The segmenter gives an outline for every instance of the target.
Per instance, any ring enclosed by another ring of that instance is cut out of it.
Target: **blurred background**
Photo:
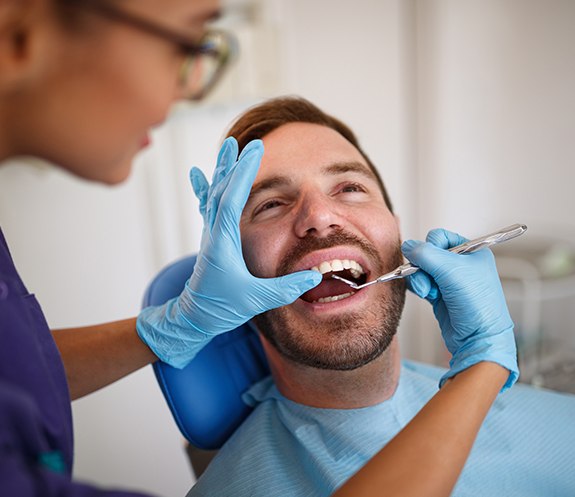
[[[88,184],[45,165],[28,160],[26,168],[12,163],[0,168],[0,221],[23,280],[40,301],[52,327],[87,325],[136,315],[146,285],[163,265],[197,250],[202,227],[188,179],[189,168],[196,164],[210,176],[224,132],[235,115],[265,98],[286,94],[302,95],[350,125],[384,178],[400,216],[404,238],[424,238],[429,229],[441,226],[474,238],[515,222],[529,225],[527,235],[495,250],[510,309],[516,322],[523,381],[547,388],[575,392],[575,169],[575,3],[571,0],[356,0],[350,3],[327,0],[234,0],[221,24],[239,35],[243,51],[239,62],[217,93],[201,105],[183,104],[176,107],[168,123],[153,133],[153,145],[138,158],[129,182],[114,188]],[[119,485],[173,496],[184,495],[193,482],[181,438],[162,399],[150,367],[110,387],[75,402],[76,477],[104,485]],[[446,357],[430,307],[409,295],[400,333],[404,357],[444,365]]]

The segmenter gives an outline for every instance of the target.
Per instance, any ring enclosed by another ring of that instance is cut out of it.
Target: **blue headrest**
[[[241,396],[251,385],[269,374],[269,367],[259,339],[248,323],[234,330],[216,337],[183,369],[179,370],[159,361],[153,365],[157,380],[180,431],[191,444],[202,449],[219,449],[252,410],[242,402]],[[196,256],[189,256],[166,267],[153,279],[146,291],[143,301],[144,306],[159,305],[180,294],[193,269],[196,260]]]

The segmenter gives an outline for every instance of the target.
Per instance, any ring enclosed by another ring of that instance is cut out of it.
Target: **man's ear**
[[[42,16],[46,14],[46,0],[0,0],[0,92],[22,80],[33,67],[34,61],[38,56],[37,52],[40,47],[39,40],[38,41]]]

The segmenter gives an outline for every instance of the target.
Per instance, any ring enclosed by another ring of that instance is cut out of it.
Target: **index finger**
[[[250,193],[259,169],[260,164],[264,151],[262,140],[252,140],[243,150],[233,170],[229,175],[228,182],[222,195],[221,203],[221,207],[237,218],[238,223]]]

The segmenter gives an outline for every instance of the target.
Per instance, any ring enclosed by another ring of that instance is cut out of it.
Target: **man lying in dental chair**
[[[251,139],[262,138],[265,149],[258,174],[242,216],[240,227],[244,257],[249,270],[258,277],[273,277],[315,267],[329,277],[293,303],[257,316],[250,323],[258,329],[273,375],[254,385],[243,398],[256,409],[227,442],[188,495],[193,496],[328,496],[402,429],[437,390],[439,382],[447,380],[442,369],[401,360],[396,332],[404,304],[406,281],[398,280],[356,292],[328,275],[344,270],[346,276],[365,281],[401,265],[404,256],[424,270],[407,279],[408,289],[431,302],[440,327],[477,327],[478,333],[489,326],[505,331],[512,341],[512,323],[508,313],[493,259],[488,249],[464,257],[442,250],[463,241],[456,234],[436,229],[427,237],[431,244],[409,241],[400,246],[399,226],[381,178],[346,126],[303,99],[286,98],[269,101],[245,113],[229,130],[242,150]],[[453,496],[575,496],[575,397],[518,385],[498,397],[483,426]],[[468,280],[467,299],[454,314],[447,316],[445,308],[452,296],[448,289],[440,293],[441,281],[449,271],[458,271]],[[506,366],[505,344],[492,360]],[[502,334],[493,337],[494,350],[509,339]]]

